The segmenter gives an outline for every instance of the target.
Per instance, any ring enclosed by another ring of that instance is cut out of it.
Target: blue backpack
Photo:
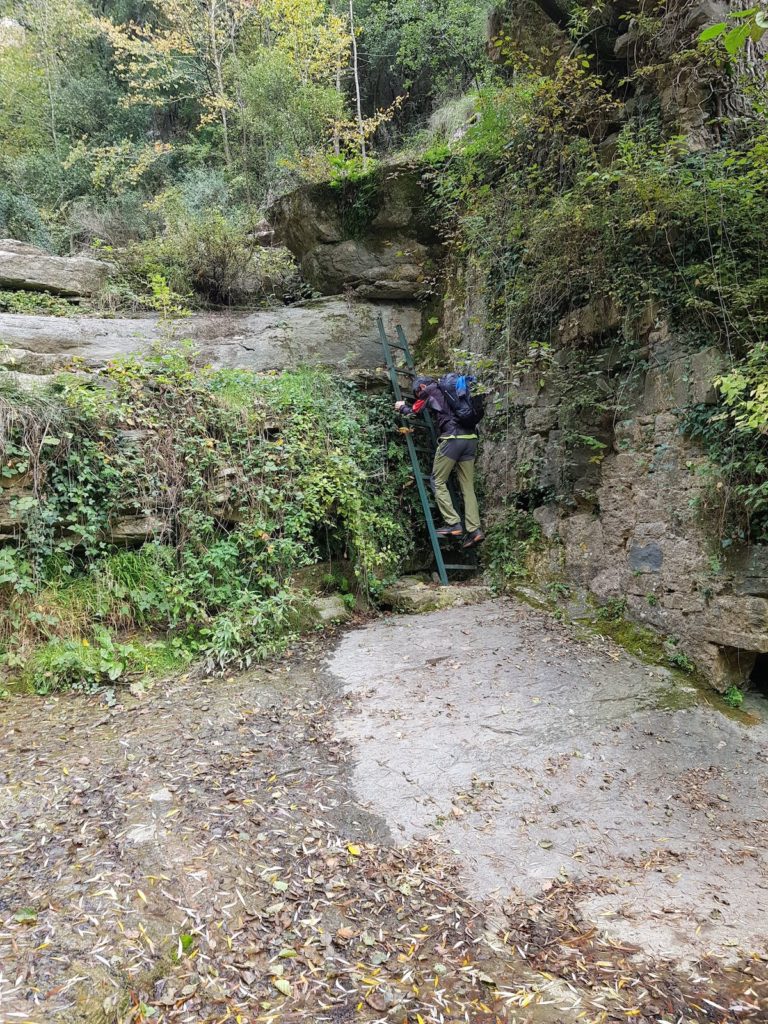
[[[448,403],[460,427],[469,430],[474,431],[484,416],[484,401],[482,395],[472,395],[471,390],[471,385],[477,382],[476,377],[451,373],[439,379],[438,384]]]

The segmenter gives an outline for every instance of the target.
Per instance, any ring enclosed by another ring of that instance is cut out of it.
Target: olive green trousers
[[[472,532],[480,528],[480,514],[474,487],[475,458],[477,445],[477,438],[447,438],[440,441],[434,460],[432,478],[437,505],[445,523],[451,526],[460,523],[461,519],[453,504],[448,487],[448,481],[455,468],[464,506],[464,525],[467,532]]]

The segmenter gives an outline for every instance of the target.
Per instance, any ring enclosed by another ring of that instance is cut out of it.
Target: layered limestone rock
[[[538,569],[550,580],[570,580],[600,602],[624,601],[627,617],[670,638],[675,649],[693,660],[714,687],[723,691],[733,684],[746,686],[757,659],[768,651],[768,550],[759,546],[734,550],[726,557],[720,547],[710,498],[718,483],[704,452],[681,430],[681,414],[691,406],[716,403],[713,381],[725,368],[725,355],[715,348],[688,349],[651,307],[642,311],[629,326],[614,305],[597,298],[564,319],[553,334],[556,342],[549,371],[537,365],[520,375],[487,417],[480,457],[488,495],[493,495],[489,515],[501,508],[505,498],[526,494],[540,503],[532,510],[548,546]],[[455,333],[462,329],[476,351],[493,347],[482,328],[485,321],[471,264],[455,273],[445,328]],[[621,416],[582,413],[582,421],[574,425],[571,386],[591,376],[598,400],[602,388],[608,402],[619,379]],[[611,342],[620,324],[636,338],[633,360],[618,363],[620,346]],[[461,287],[471,288],[471,305],[463,304]],[[578,360],[589,351],[589,375]]]
[[[380,169],[368,181],[335,186],[328,183],[302,187],[278,200],[269,213],[276,240],[287,247],[297,259],[303,277],[319,293],[331,295],[349,291],[368,299],[411,299],[422,293],[431,271],[431,262],[437,251],[436,239],[425,212],[425,195],[417,173],[409,166],[395,165]]]
[[[217,368],[242,368],[259,372],[308,365],[328,365],[343,370],[372,370],[383,363],[376,319],[381,316],[390,335],[400,323],[410,338],[419,338],[422,318],[417,306],[406,304],[355,302],[340,298],[329,298],[254,313],[222,313],[194,316],[182,322],[174,331],[176,338],[191,341],[203,361]],[[28,373],[49,373],[77,359],[94,368],[115,358],[142,352],[165,339],[168,332],[156,317],[135,319],[68,318],[6,314],[0,316],[0,365]]]
[[[303,365],[327,365],[367,382],[383,363],[376,318],[381,317],[390,336],[400,324],[412,338],[418,337],[422,320],[418,308],[410,305],[351,302],[340,298],[320,300],[267,312],[197,316],[183,322],[176,340],[189,339],[198,351],[201,361],[217,367],[264,371],[290,369]],[[46,384],[46,376],[76,360],[95,369],[117,357],[144,353],[157,343],[166,341],[166,329],[155,319],[119,320],[20,316],[0,315],[0,364],[15,383],[32,390]],[[24,528],[25,514],[36,501],[34,482],[29,475],[0,477],[0,541],[15,541]],[[104,540],[123,546],[137,546],[162,536],[166,526],[158,516],[134,508],[122,510],[110,524]],[[226,524],[237,522],[241,516],[236,499],[239,481],[235,469],[222,470],[210,496],[210,513]],[[146,429],[122,430],[122,443],[138,450],[153,446],[154,436]],[[322,621],[336,620],[336,608],[327,607],[318,612]],[[77,547],[80,539],[74,532],[63,539]]]
[[[1,239],[0,244],[0,287],[5,289],[45,291],[64,296],[89,296],[97,294],[108,283],[111,267],[105,262],[84,256],[66,257],[55,256],[33,245],[10,239]]]

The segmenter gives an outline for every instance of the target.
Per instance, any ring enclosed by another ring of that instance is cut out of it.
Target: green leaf
[[[715,39],[722,35],[726,30],[727,26],[725,22],[722,22],[717,24],[710,26],[701,32],[699,36],[699,42],[705,43]]]
[[[734,56],[739,50],[743,48],[750,34],[751,29],[749,24],[745,23],[731,30],[724,38],[723,43],[729,55]]]
[[[32,924],[36,923],[38,918],[37,911],[33,908],[20,908],[13,916],[13,920],[18,923],[25,924]]]
[[[756,14],[755,19],[755,24],[760,28],[764,30],[768,29],[768,13],[760,11]]]
[[[740,20],[752,17],[759,12],[759,7],[753,7],[739,12],[734,12],[729,15],[732,20]]]

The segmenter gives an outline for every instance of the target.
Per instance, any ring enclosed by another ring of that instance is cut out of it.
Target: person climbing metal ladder
[[[482,401],[476,397],[470,398],[466,379],[454,374],[440,380],[417,376],[406,337],[401,327],[397,328],[398,343],[390,342],[382,321],[379,317],[378,328],[397,411],[407,416],[413,425],[403,430],[405,436],[441,584],[448,583],[447,570],[471,571],[477,568],[477,562],[446,565],[439,540],[456,539],[468,550],[484,540],[474,488],[474,462],[477,444],[476,424],[482,416]],[[444,525],[436,529],[426,482],[432,483],[438,508],[444,520]],[[400,374],[410,378],[416,400],[412,405],[404,401],[400,384]],[[458,512],[458,496],[451,477],[455,469],[464,501],[465,530]],[[423,470],[420,455],[433,460],[431,476]],[[397,367],[392,350],[403,353],[405,366]],[[417,446],[414,432],[419,439],[426,442]],[[435,412],[436,425],[428,410]]]
[[[443,525],[436,530],[438,538],[459,538],[464,549],[474,547],[485,539],[480,523],[479,509],[474,488],[474,467],[477,450],[477,415],[470,401],[461,406],[461,400],[468,392],[466,383],[457,384],[465,379],[452,374],[438,381],[431,377],[419,376],[412,382],[415,401],[412,406],[402,400],[395,402],[395,408],[401,415],[413,416],[424,410],[436,419],[439,442],[434,459],[432,478],[437,504],[444,520]],[[465,520],[463,524],[448,488],[448,482],[455,469],[463,497]]]

